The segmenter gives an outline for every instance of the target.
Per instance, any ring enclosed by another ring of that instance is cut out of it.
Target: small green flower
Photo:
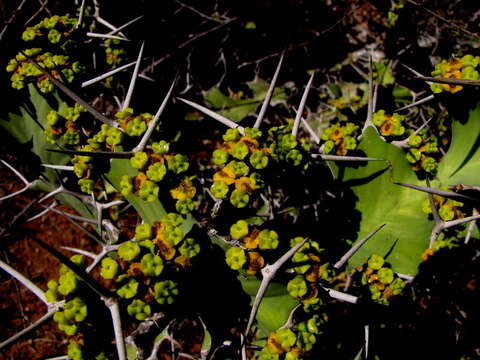
[[[299,150],[295,149],[289,151],[286,157],[286,160],[293,164],[295,166],[296,166],[300,165],[303,158],[303,156]]]
[[[296,277],[288,282],[287,286],[287,290],[292,297],[296,298],[300,298],[307,294],[308,289],[305,281],[303,277],[301,276],[296,276]]]
[[[124,135],[124,133],[120,130],[116,128],[109,128],[107,132],[106,143],[109,145],[113,146],[118,145],[122,142]]]
[[[36,36],[36,30],[32,27],[28,27],[22,34],[22,40],[27,41],[27,42],[30,41],[34,40]]]
[[[234,161],[230,161],[226,166],[231,169],[234,173],[236,177],[240,177],[246,175],[246,174],[248,171],[248,166],[242,161],[238,161],[232,160]]]
[[[143,256],[141,260],[141,268],[143,272],[147,275],[154,276],[159,276],[163,270],[163,261],[161,257],[150,253]]]
[[[47,117],[47,121],[50,126],[54,126],[58,121],[60,118],[57,112],[53,110],[52,110],[48,113]]]
[[[384,261],[383,257],[379,256],[380,255],[372,254],[368,261],[368,267],[374,270],[378,270],[381,269],[384,264],[385,261]]]
[[[248,194],[240,190],[236,189],[234,190],[233,190],[231,195],[230,197],[230,201],[232,205],[238,208],[242,208],[246,206],[248,203],[250,198]]]
[[[161,222],[167,225],[170,225],[176,227],[182,225],[184,221],[184,218],[180,215],[176,213],[172,212],[165,215],[161,218]]]
[[[158,142],[153,142],[151,146],[153,151],[158,154],[162,154],[161,155],[165,154],[169,152],[169,143],[163,140],[162,140]]]
[[[70,321],[81,322],[87,317],[87,306],[82,298],[76,296],[75,298],[65,303],[64,310],[64,314],[66,319]]]
[[[102,258],[100,274],[103,278],[108,279],[112,279],[117,275],[118,269],[118,264],[114,259],[107,257],[103,259]]]
[[[412,134],[408,139],[409,143],[409,146],[413,147],[417,147],[421,145],[422,141],[422,137],[420,135],[416,135]]]
[[[128,122],[126,129],[126,133],[130,136],[139,136],[143,134],[146,130],[147,126],[144,120],[139,116],[137,116],[132,120]]]
[[[289,150],[294,149],[297,145],[297,141],[296,137],[290,134],[284,134],[280,139],[280,143],[279,145],[281,150],[286,152]]]
[[[379,110],[373,114],[373,117],[372,122],[378,127],[380,127],[387,119],[385,115],[385,111],[383,110]]]
[[[253,152],[249,159],[252,166],[256,169],[264,169],[268,164],[268,158],[264,153],[263,151],[259,150]]]
[[[150,305],[147,304],[143,301],[138,299],[134,299],[131,304],[128,305],[127,310],[128,314],[131,316],[135,317],[137,320],[142,321],[146,319],[151,313],[151,310]]]
[[[228,160],[228,152],[222,149],[216,149],[213,153],[213,160],[214,164],[218,165],[222,165],[226,163]]]
[[[120,191],[122,195],[126,197],[130,195],[131,195],[133,187],[132,180],[128,175],[124,175],[121,177],[120,184]]]
[[[281,345],[281,347],[287,351],[295,344],[296,340],[296,336],[294,332],[291,329],[287,328],[280,328],[276,333],[276,338],[277,342]]]
[[[185,215],[190,213],[191,212],[195,209],[195,202],[191,199],[183,199],[181,200],[177,200],[175,206],[176,210],[181,214]]]
[[[134,156],[130,158],[130,163],[132,167],[139,170],[143,168],[146,164],[148,161],[148,157],[147,153],[140,151],[136,152],[135,152]]]
[[[233,157],[239,159],[237,160],[242,160],[248,155],[249,151],[248,147],[245,143],[241,142],[239,142],[234,145],[232,149],[232,155]]]
[[[61,39],[61,34],[58,30],[54,29],[50,29],[49,33],[48,34],[48,40],[53,44],[57,44]]]
[[[262,135],[262,131],[257,128],[248,128],[248,127],[244,129],[246,137],[247,136],[249,136],[255,139],[259,139]]]
[[[438,165],[435,159],[431,157],[427,156],[423,156],[421,160],[421,166],[426,172],[430,173],[434,173],[436,170]]]
[[[278,234],[274,231],[265,229],[260,232],[259,237],[259,247],[261,250],[270,249],[275,249],[277,248],[279,243]]]
[[[189,258],[191,258],[199,254],[200,252],[200,245],[192,238],[188,238],[183,241],[183,242],[179,249],[180,254]]]
[[[323,146],[323,151],[325,154],[329,154],[334,150],[335,144],[332,140],[327,140]]]
[[[127,299],[129,299],[133,297],[137,294],[138,288],[139,283],[134,279],[129,279],[128,283],[127,283],[121,287],[117,290],[117,294],[121,297]]]
[[[83,360],[83,355],[81,347],[77,344],[72,342],[68,344],[68,350],[67,355],[69,359],[74,360]]]
[[[229,189],[228,185],[222,182],[214,182],[210,189],[213,195],[214,196],[218,199],[224,199],[227,194],[229,190]]]
[[[164,164],[160,162],[156,162],[148,167],[146,174],[148,178],[155,182],[158,182],[162,180],[166,174],[167,173],[167,169],[165,165]]]
[[[47,290],[45,293],[46,298],[48,302],[52,302],[57,301],[58,297],[59,297],[58,286],[59,286],[58,282],[54,280],[50,280],[47,284]]]
[[[226,141],[236,141],[240,138],[240,134],[237,128],[233,128],[235,129],[228,129],[224,135],[223,136],[223,140]]]
[[[239,240],[248,234],[249,230],[248,227],[248,223],[244,220],[238,220],[237,222],[230,227],[230,234],[233,239],[238,240]]]
[[[118,249],[118,253],[119,257],[127,261],[132,261],[137,258],[140,253],[140,248],[138,244],[138,243],[132,241],[128,241],[121,244]]]
[[[164,239],[168,242],[172,243],[175,245],[179,244],[183,239],[184,235],[184,233],[180,227],[176,227],[168,224],[164,232]]]
[[[153,202],[158,199],[158,196],[159,188],[154,182],[147,180],[145,180],[141,185],[139,191],[139,196],[144,200],[149,202]]]
[[[62,137],[66,144],[71,145],[76,145],[80,143],[80,135],[78,132],[70,131],[72,130],[67,130]]]
[[[184,172],[188,169],[189,165],[188,161],[185,155],[179,154],[177,154],[167,159],[168,165],[169,170],[170,170],[177,174]]]
[[[135,236],[136,240],[143,240],[151,238],[152,234],[152,228],[151,224],[145,223],[143,224],[137,225],[135,229]]]
[[[450,206],[446,205],[442,205],[440,208],[438,213],[441,219],[445,221],[449,221],[454,219],[455,215],[454,211],[453,210]]]
[[[377,274],[378,276],[378,280],[384,284],[390,284],[394,279],[394,274],[393,270],[389,268],[384,267],[380,269],[379,269]]]
[[[75,274],[71,271],[69,271],[60,276],[59,281],[58,292],[63,295],[67,295],[74,292],[78,287],[79,285],[79,281]]]
[[[78,183],[80,187],[82,192],[90,194],[92,193],[94,189],[95,183],[92,179],[83,178],[78,180]]]
[[[164,280],[166,281],[157,282],[154,286],[154,296],[157,302],[161,305],[167,304],[169,305],[173,303],[175,298],[178,294],[178,289],[176,283],[170,280]]]
[[[226,252],[226,262],[229,267],[234,270],[238,270],[242,268],[242,267],[246,262],[246,256],[244,250],[238,247],[230,247]]]

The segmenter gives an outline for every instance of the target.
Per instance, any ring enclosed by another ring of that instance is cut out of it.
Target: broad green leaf
[[[480,177],[478,176],[480,169],[480,148],[479,144],[480,138],[480,104],[474,110],[470,111],[468,119],[463,125],[459,120],[455,120],[452,125],[452,140],[449,149],[443,158],[439,166],[437,175],[443,186],[448,186],[457,184],[480,185]]]
[[[261,301],[256,317],[258,325],[262,331],[263,331],[267,334],[275,331],[280,327],[284,325],[293,309],[299,303],[290,296],[285,285],[271,281]],[[260,285],[261,281],[253,277],[244,278],[239,277],[243,289],[249,296],[250,294],[253,303],[256,294]]]
[[[28,87],[31,105],[34,105],[32,110],[25,104],[20,109],[20,114],[9,113],[9,120],[0,119],[0,126],[12,135],[22,144],[24,144],[31,141],[32,150],[40,159],[41,163],[63,165],[67,164],[69,160],[69,156],[64,154],[50,152],[49,149],[58,149],[58,147],[47,142],[43,132],[48,125],[47,120],[47,115],[52,109],[46,100],[38,91],[32,83]],[[44,175],[52,182],[56,183],[56,177],[55,172],[51,169],[44,169]],[[60,101],[58,106],[63,106],[58,96],[56,101]]]
[[[137,358],[137,351],[138,351],[136,346],[132,344],[126,344],[126,351],[127,359],[130,360],[136,360]]]
[[[398,182],[421,185],[426,185],[419,182],[406,159],[403,150],[383,141],[371,126],[365,133],[358,147],[369,156],[387,159],[388,163],[380,162],[370,162],[366,165],[356,168],[346,168],[344,179],[358,198],[356,209],[361,213],[361,222],[357,240],[362,238],[381,224],[386,223],[385,227],[365,244],[360,249],[350,260],[350,265],[357,266],[363,264],[371,254],[378,254],[384,256],[392,249],[387,259],[392,265],[394,271],[415,276],[420,261],[422,252],[428,247],[429,239],[433,224],[421,210],[422,203],[425,198],[424,193],[393,184]]]

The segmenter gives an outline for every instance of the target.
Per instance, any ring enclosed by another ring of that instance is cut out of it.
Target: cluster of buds
[[[434,77],[452,79],[478,80],[480,77],[479,73],[476,69],[480,63],[480,57],[478,56],[466,55],[460,58],[454,58],[450,61],[442,60],[439,64],[435,65],[435,70],[430,74]],[[431,89],[435,93],[440,93],[444,91],[455,93],[463,89],[463,85],[447,84],[434,83],[430,85]]]
[[[232,240],[240,242],[241,247],[234,246],[228,249],[226,253],[226,262],[231,269],[236,270],[244,269],[247,274],[254,275],[265,266],[265,261],[264,256],[266,252],[277,249],[279,242],[279,236],[274,230],[266,229],[261,230],[256,227],[251,226],[244,220],[239,220],[230,227],[230,235]]]
[[[463,207],[463,203],[450,199],[445,198],[437,195],[433,195],[434,202],[435,206],[438,210],[438,214],[443,221],[449,221],[464,218],[466,214],[459,208]],[[430,202],[428,198],[423,201],[422,206],[423,212],[427,214],[431,214],[432,210]]]
[[[372,254],[367,263],[360,267],[353,270],[353,274],[361,274],[361,284],[365,286],[368,285],[371,297],[374,302],[384,305],[388,305],[393,297],[400,294],[405,286],[405,282],[386,264],[383,257],[375,254]]]
[[[342,126],[338,124],[335,124],[325,129],[322,134],[320,139],[324,141],[323,148],[323,153],[328,154],[333,154],[343,156],[347,155],[348,151],[354,151],[357,147],[357,142],[356,138],[358,134],[359,128],[358,126],[354,124],[349,122]]]
[[[80,143],[81,134],[79,130],[78,121],[81,115],[85,110],[81,105],[76,104],[72,107],[67,107],[59,111],[51,110],[47,116],[48,127],[43,131],[48,142],[54,144],[61,140],[64,144],[72,146],[77,145]]]
[[[373,114],[372,122],[378,129],[381,135],[385,137],[395,137],[402,136],[405,132],[405,127],[401,124],[405,121],[405,116],[397,114],[390,115],[386,114],[384,110],[379,110]]]
[[[437,158],[441,155],[438,148],[438,139],[434,136],[427,136],[425,128],[418,134],[412,134],[408,139],[409,148],[406,154],[407,161],[412,164],[412,168],[416,171],[420,171],[422,170],[430,174],[435,174],[437,168],[438,162]]]
[[[76,23],[76,19],[68,16],[58,16],[56,15],[49,18],[45,18],[33,27],[29,27],[22,33],[22,39],[27,42],[35,41],[38,47],[30,48],[23,51],[26,55],[33,58],[40,66],[49,71],[52,76],[60,81],[72,82],[77,74],[84,70],[82,65],[78,62],[70,60],[69,56],[65,55],[69,43],[69,39],[74,31]],[[13,89],[23,89],[26,82],[35,82],[39,90],[44,93],[48,93],[54,90],[54,84],[39,70],[34,65],[30,63],[22,53],[18,53],[16,57],[10,60],[7,67],[7,71],[12,73],[11,80]],[[59,50],[60,54],[51,52],[45,49],[54,45],[56,53]]]

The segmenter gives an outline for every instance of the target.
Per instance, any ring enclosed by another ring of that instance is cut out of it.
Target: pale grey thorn
[[[291,134],[295,137],[297,137],[298,130],[303,111],[305,107],[306,102],[309,92],[311,88],[315,73],[313,72],[311,75],[302,95],[302,97],[297,111],[292,130]]]

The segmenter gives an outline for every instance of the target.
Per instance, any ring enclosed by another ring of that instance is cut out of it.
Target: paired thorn
[[[395,182],[394,184],[421,191],[435,195],[437,195],[454,200],[462,202],[479,202],[479,199],[469,196],[449,191],[431,188],[429,187],[425,187],[417,185]]]
[[[83,88],[93,84],[111,76],[132,66],[136,64],[136,62],[131,62],[129,63],[111,70],[103,74],[82,83],[81,86]]]
[[[263,119],[274,92],[274,90],[280,70],[283,62],[284,56],[284,52],[282,52],[275,72],[268,90],[261,108],[254,125],[254,128],[259,128],[261,123]]]
[[[393,111],[395,112],[399,112],[416,106],[420,105],[429,101],[433,100],[435,96],[433,94],[426,97],[416,101],[413,103],[399,108]]]
[[[35,186],[41,180],[37,179],[33,181],[31,182],[30,182],[17,170],[12,166],[5,161],[1,159],[0,158],[0,162],[4,164],[7,167],[23,182],[25,186],[21,189],[15,192],[5,196],[1,197],[0,196],[0,201],[2,201],[11,198],[24,192]]]

